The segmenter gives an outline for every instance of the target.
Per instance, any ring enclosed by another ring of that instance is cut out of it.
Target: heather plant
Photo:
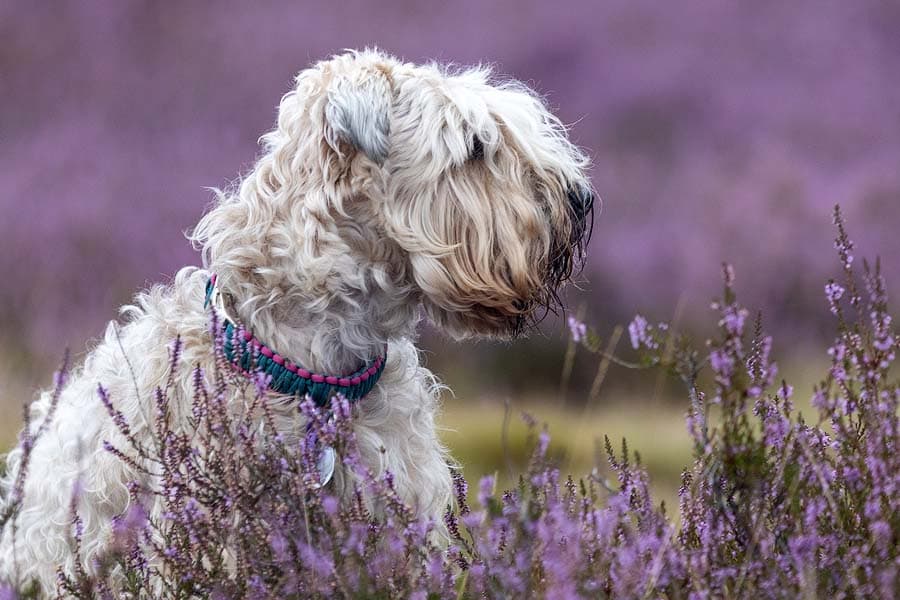
[[[639,454],[605,439],[605,464],[580,477],[563,476],[548,451],[550,436],[530,417],[533,457],[513,489],[499,490],[494,475],[478,481],[474,495],[460,473],[454,476],[456,500],[440,524],[419,519],[394,491],[391,474],[366,471],[355,449],[350,405],[337,397],[325,412],[306,400],[297,402],[297,412],[310,425],[293,437],[276,434],[263,379],[237,377],[221,359],[214,374],[196,370],[193,398],[177,398],[169,385],[156,392],[153,444],[141,447],[102,386],[97,393],[129,445],[106,448],[146,475],[131,484],[131,507],[113,522],[109,553],[58,578],[60,598],[577,598],[894,598],[900,588],[900,461],[897,444],[900,385],[892,372],[897,346],[879,264],[857,266],[840,214],[836,209],[837,247],[843,274],[825,285],[825,304],[837,323],[837,336],[828,350],[832,366],[813,392],[809,416],[794,408],[794,389],[777,375],[772,338],[736,299],[734,270],[725,265],[723,296],[712,305],[717,321],[716,334],[700,349],[668,326],[637,315],[627,330],[638,358],[605,357],[632,368],[665,368],[685,384],[690,406],[685,421],[694,445],[693,461],[683,472],[677,521],[652,499]],[[322,481],[321,452],[331,446],[350,475],[343,498]],[[573,319],[569,326],[583,349],[604,355],[603,344],[593,329]],[[173,430],[171,412],[187,407],[192,416],[187,430]],[[78,489],[73,491],[72,550],[79,552]],[[243,393],[240,406],[223,406],[224,391],[237,385]],[[166,500],[161,514],[148,514],[146,498],[155,494]],[[182,368],[177,340],[172,347],[171,371]],[[3,520],[14,535],[14,509]]]

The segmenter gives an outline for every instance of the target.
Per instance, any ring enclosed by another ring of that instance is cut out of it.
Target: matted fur
[[[183,360],[213,373],[208,320],[202,301],[209,273],[215,272],[239,319],[269,346],[314,372],[350,373],[389,344],[387,366],[375,389],[354,408],[354,426],[364,459],[377,472],[392,470],[398,491],[419,513],[439,516],[451,500],[447,454],[435,432],[440,386],[420,361],[414,343],[421,312],[453,337],[515,335],[543,307],[551,307],[583,250],[593,197],[585,172],[588,162],[538,96],[518,82],[493,82],[486,67],[456,71],[437,65],[415,66],[373,50],[338,55],[298,74],[294,88],[281,99],[276,129],[263,137],[264,152],[252,171],[231,190],[219,192],[216,204],[202,219],[191,236],[203,253],[206,269],[182,268],[170,285],[151,288],[122,310],[123,324],[110,323],[105,335],[65,386],[55,418],[33,450],[14,550],[8,532],[0,543],[0,576],[12,579],[15,554],[19,578],[37,578],[46,591],[54,590],[57,565],[71,571],[69,504],[77,477],[81,482],[79,513],[84,522],[83,550],[87,565],[105,546],[112,517],[127,508],[127,482],[141,477],[102,448],[102,441],[123,442],[96,394],[101,382],[140,438],[148,435],[151,394],[168,376],[168,343],[178,335],[184,342]],[[31,406],[31,425],[36,428],[47,414],[51,394],[45,391]],[[303,431],[291,402],[281,402],[286,433]],[[4,486],[8,491],[21,464],[21,447],[10,452]],[[182,368],[177,381],[182,398],[191,398],[191,370]],[[186,422],[188,406],[173,407],[176,421]],[[346,488],[345,474],[338,472],[333,485]]]

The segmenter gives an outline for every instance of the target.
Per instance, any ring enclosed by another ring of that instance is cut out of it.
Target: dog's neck
[[[206,267],[217,274],[221,289],[233,299],[233,316],[267,345],[286,358],[309,369],[333,374],[350,373],[380,354],[388,340],[414,336],[420,313],[421,291],[412,283],[408,258],[395,241],[376,225],[379,221],[378,203],[362,192],[349,189],[323,191],[323,181],[309,173],[292,180],[275,168],[274,153],[262,158],[253,173],[242,182],[237,196],[226,197],[200,221],[192,237],[202,243]],[[362,182],[374,179],[372,173],[352,171],[347,177],[363,188]]]
[[[320,298],[318,302],[311,302],[308,294],[250,285],[246,281],[236,282],[225,268],[224,273],[217,273],[228,311],[232,318],[251,331],[260,340],[286,358],[311,370],[339,375],[350,373],[383,353],[385,345],[390,339],[414,336],[419,312],[403,293],[393,297],[385,290],[368,290],[365,297],[358,291],[348,292],[345,296],[335,295]]]

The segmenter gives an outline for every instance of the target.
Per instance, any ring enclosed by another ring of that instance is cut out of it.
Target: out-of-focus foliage
[[[221,186],[252,164],[258,136],[273,124],[276,103],[298,69],[341,48],[378,45],[414,61],[495,62],[498,71],[522,79],[544,93],[595,159],[594,180],[604,203],[590,251],[587,287],[596,320],[624,320],[633,308],[649,311],[670,308],[684,294],[690,308],[714,294],[706,276],[720,260],[731,260],[744,276],[750,305],[761,305],[777,327],[809,324],[822,299],[805,291],[824,274],[821,231],[830,205],[840,200],[875,252],[899,256],[900,86],[896,85],[896,58],[900,52],[900,6],[876,0],[727,3],[626,1],[550,3],[530,0],[438,3],[349,1],[324,5],[289,2],[111,2],[49,3],[20,0],[0,5],[0,240],[0,332],[25,350],[58,357],[61,344],[80,349],[136,288],[198,260],[182,237],[212,197],[203,186]]]

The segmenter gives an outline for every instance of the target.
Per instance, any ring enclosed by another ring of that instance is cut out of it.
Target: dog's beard
[[[582,269],[586,256],[586,249],[593,231],[594,194],[588,186],[573,186],[567,193],[567,208],[568,224],[556,231],[553,237],[547,265],[546,283],[543,292],[543,297],[536,303],[545,309],[545,315],[549,312],[555,313],[563,306],[558,292],[563,285]]]
[[[583,266],[586,246],[592,233],[594,196],[588,186],[576,186],[571,189],[555,211],[544,210],[543,233],[530,239],[514,238],[512,243],[516,248],[502,247],[493,248],[497,253],[484,271],[467,272],[461,266],[471,266],[473,262],[444,257],[437,272],[447,276],[446,287],[426,289],[423,302],[427,314],[434,323],[456,338],[486,336],[507,339],[518,337],[537,326],[547,315],[559,313],[563,305],[559,291]],[[488,282],[478,290],[467,292],[459,283],[474,280]],[[435,267],[429,259],[420,259],[423,263],[417,265],[414,257],[414,271]],[[518,253],[528,260],[513,260],[504,251]],[[514,272],[516,268],[527,271]]]

